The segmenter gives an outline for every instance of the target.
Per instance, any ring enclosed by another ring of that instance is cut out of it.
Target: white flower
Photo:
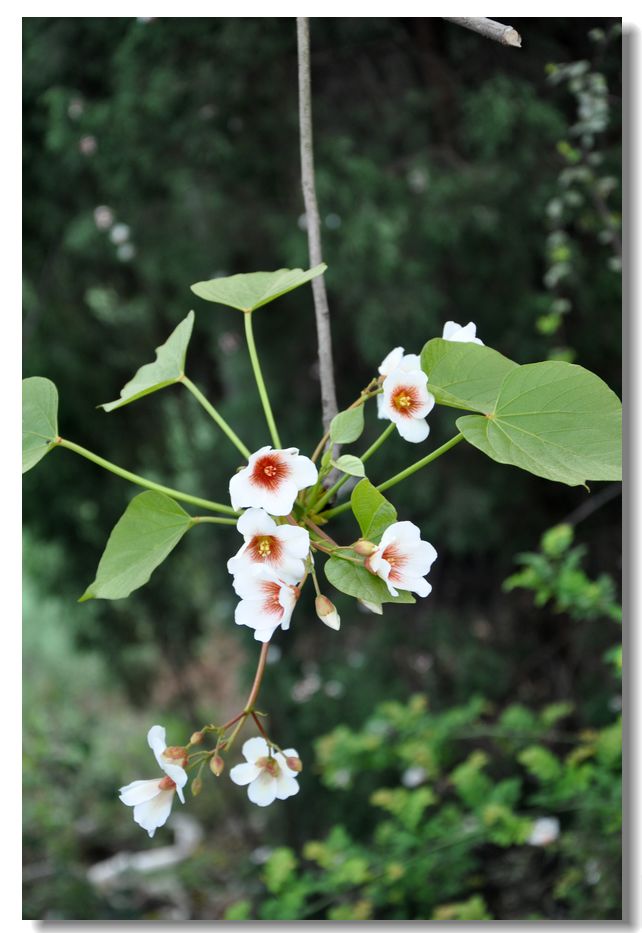
[[[248,796],[250,801],[262,807],[268,806],[276,799],[284,800],[298,792],[297,773],[288,766],[286,757],[299,758],[295,749],[285,749],[283,753],[272,751],[264,738],[254,737],[245,742],[242,749],[246,762],[231,768],[230,777],[235,784],[242,786],[248,785]]]
[[[405,372],[421,371],[421,365],[419,356],[412,354],[404,354],[404,349],[400,346],[391,351],[384,359],[378,368],[378,372],[385,377],[391,375],[395,370],[400,369]],[[388,418],[384,411],[384,405],[382,393],[376,396],[377,404],[377,411],[379,419]]]
[[[300,456],[297,448],[274,450],[269,446],[265,446],[250,456],[247,466],[233,476],[229,485],[232,506],[236,509],[251,507],[262,508],[272,515],[283,516],[290,514],[299,490],[304,489],[315,484],[318,477],[317,468],[308,457]]]
[[[257,564],[246,572],[238,574],[233,578],[234,591],[242,598],[235,611],[235,622],[239,625],[247,625],[255,630],[255,639],[267,643],[279,626],[285,630],[289,629],[291,617],[299,595],[298,588],[281,579],[266,564]]]
[[[162,726],[156,724],[148,732],[147,741],[155,756],[158,764],[165,775],[162,779],[138,780],[120,788],[120,799],[125,805],[134,807],[133,813],[134,821],[149,833],[150,839],[154,834],[156,829],[164,825],[170,814],[175,792],[177,793],[181,802],[185,802],[183,790],[188,778],[183,766],[187,760],[184,749],[177,747],[167,748],[165,740],[166,732]]]
[[[365,565],[370,572],[379,576],[387,585],[389,591],[392,596],[398,596],[398,589],[414,592],[423,597],[428,596],[432,589],[431,585],[424,579],[437,556],[437,552],[431,544],[420,539],[420,529],[410,521],[395,522],[387,528],[376,551],[366,560]]]
[[[227,568],[232,575],[249,571],[253,564],[265,564],[287,582],[295,583],[301,581],[305,571],[305,561],[310,549],[309,533],[301,527],[287,524],[279,525],[261,508],[249,508],[238,520],[237,529],[244,537],[245,542],[235,556],[228,561]]]
[[[526,842],[534,846],[545,846],[550,844],[558,838],[560,833],[560,824],[558,819],[554,817],[543,817],[535,820],[529,837]]]
[[[435,404],[435,399],[427,390],[428,376],[420,370],[405,371],[399,368],[386,377],[383,384],[382,407],[383,416],[395,423],[400,435],[406,440],[415,443],[425,440],[429,433],[429,426],[425,419]]]
[[[459,325],[452,321],[447,321],[443,329],[442,339],[454,342],[473,343],[480,345],[484,345],[482,341],[476,337],[476,326],[472,321],[464,326]]]

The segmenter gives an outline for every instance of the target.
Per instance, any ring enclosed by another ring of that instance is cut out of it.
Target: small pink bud
[[[296,772],[302,772],[303,766],[300,758],[293,756],[287,756],[285,760],[288,767],[292,770]]]
[[[214,755],[210,760],[209,767],[213,774],[217,777],[221,775],[225,767],[225,764],[222,758],[218,755]]]
[[[318,595],[315,601],[315,607],[318,618],[326,625],[334,630],[339,630],[340,626],[340,618],[335,606],[326,596]]]
[[[364,539],[360,539],[352,545],[352,546],[356,553],[360,554],[361,556],[368,557],[376,551],[377,547],[373,542]]]
[[[162,756],[171,761],[175,761],[184,767],[188,761],[188,757],[185,748],[181,746],[172,746],[165,748]]]
[[[194,797],[198,796],[201,792],[203,785],[202,779],[200,777],[196,777],[192,782],[191,787],[191,792]]]
[[[204,738],[204,733],[201,731],[197,731],[192,734],[190,740],[190,745],[197,745],[202,743]]]

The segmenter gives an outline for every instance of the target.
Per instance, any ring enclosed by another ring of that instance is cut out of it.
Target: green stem
[[[314,507],[316,513],[318,514],[323,507],[349,479],[351,475],[345,474],[321,497]],[[385,441],[395,429],[395,425],[392,421],[377,439],[360,457],[362,462],[366,461]]]
[[[462,440],[464,439],[463,434],[459,434],[434,451],[376,487],[378,491],[382,492],[402,481],[423,467],[444,454]],[[350,502],[346,502],[330,510],[323,513],[322,517],[326,520],[344,512],[350,508]]]
[[[282,446],[274,419],[262,373],[256,349],[253,332],[252,323],[252,312],[244,312],[245,324],[245,330],[248,348],[249,353],[258,390],[273,443],[276,449],[281,449]]]
[[[237,518],[227,518],[203,516],[196,516],[191,519],[195,523],[211,523],[229,525],[237,525]]]
[[[234,515],[238,514],[232,507],[216,502],[189,495],[172,488],[155,483],[118,466],[71,441],[59,437],[54,441],[57,445],[68,449],[82,456],[109,471],[133,483],[148,489],[166,494],[175,500],[184,501],[196,506],[199,506],[211,511]]]
[[[247,460],[251,456],[250,452],[225,420],[187,376],[183,375],[181,380],[184,385],[199,402],[238,450]]]
[[[379,437],[375,441],[360,457],[361,461],[364,462],[369,459],[371,455],[377,451],[394,430],[395,426],[394,422],[390,422]]]

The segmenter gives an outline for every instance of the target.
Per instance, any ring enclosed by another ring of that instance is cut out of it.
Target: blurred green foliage
[[[523,563],[519,588],[500,592],[514,557],[585,502],[585,490],[562,488],[491,463],[465,444],[390,497],[401,516],[419,524],[440,555],[431,574],[433,593],[421,606],[390,608],[382,619],[343,611],[339,636],[321,626],[306,595],[289,633],[275,640],[282,657],[269,667],[262,698],[274,734],[299,750],[306,766],[299,796],[259,814],[227,779],[208,776],[202,794],[185,808],[206,830],[205,840],[178,869],[100,889],[87,880],[87,867],[117,853],[167,846],[172,829],[149,843],[116,798],[116,787],[148,772],[147,727],[161,721],[174,741],[238,703],[254,660],[254,647],[231,623],[234,601],[224,563],[238,546],[236,530],[211,526],[184,540],[148,585],[123,602],[79,604],[111,529],[137,490],[64,450],[56,450],[25,479],[25,916],[52,919],[221,919],[227,911],[284,918],[299,909],[329,918],[378,916],[618,918],[616,783],[614,708],[619,658],[612,629],[619,571],[619,504],[613,499],[578,526],[577,544]],[[197,318],[189,352],[192,378],[254,449],[268,441],[243,344],[240,315],[197,300],[188,285],[215,275],[307,265],[299,182],[295,30],[291,19],[25,18],[24,23],[24,369],[58,384],[61,434],[155,481],[221,501],[239,456],[179,386],[108,415],[95,407],[112,398],[193,306]],[[315,151],[340,404],[349,404],[393,345],[414,353],[450,319],[476,322],[483,341],[521,363],[567,353],[620,391],[620,280],[609,230],[617,232],[619,184],[607,190],[608,220],[592,197],[594,184],[619,175],[620,50],[613,19],[529,19],[514,22],[526,41],[519,54],[437,19],[318,19],[312,21]],[[305,287],[256,314],[256,337],[283,441],[310,451],[321,433],[312,297]],[[566,186],[586,199],[568,204],[560,194],[563,174],[576,167],[578,100],[589,92],[602,122],[588,153],[602,157],[590,185],[576,177]],[[411,763],[407,733],[383,740],[371,723],[397,729],[405,716],[415,723],[437,778],[410,789],[398,781]],[[559,842],[545,849],[522,844],[534,817],[560,812]],[[332,784],[337,764],[322,753],[331,741],[363,769],[348,790]],[[389,445],[374,457],[381,480],[407,466],[411,456],[404,444]],[[528,740],[442,735],[458,715],[474,729],[528,732]],[[529,771],[527,748],[542,748],[557,761],[555,780]],[[569,702],[564,728],[574,742],[557,743],[546,709]],[[492,817],[463,789],[492,781]],[[431,422],[431,444],[451,436],[451,416],[442,410]],[[388,848],[378,834],[394,836],[398,878],[384,876]],[[435,852],[464,830],[457,815],[482,834]],[[554,283],[545,279],[553,264],[568,262],[572,271]],[[371,416],[362,439],[365,450],[381,427]],[[558,328],[541,327],[569,301]],[[452,869],[438,894],[430,877]],[[314,737],[320,739],[318,774],[312,769]],[[552,219],[548,205],[561,196],[564,210]],[[587,61],[576,88],[570,67]],[[545,67],[553,63],[562,79],[552,84]],[[345,518],[345,540],[358,530]],[[430,696],[428,708],[408,696]]]

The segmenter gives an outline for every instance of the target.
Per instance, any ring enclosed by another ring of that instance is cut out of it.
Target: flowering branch
[[[322,262],[320,224],[315,184],[311,108],[310,80],[309,21],[307,17],[297,17],[297,31],[301,177],[304,201],[310,261],[310,266],[316,266]],[[334,377],[329,309],[324,277],[320,275],[312,281],[312,287],[315,310],[318,345],[319,371],[321,387],[323,425],[326,430],[338,410]]]

